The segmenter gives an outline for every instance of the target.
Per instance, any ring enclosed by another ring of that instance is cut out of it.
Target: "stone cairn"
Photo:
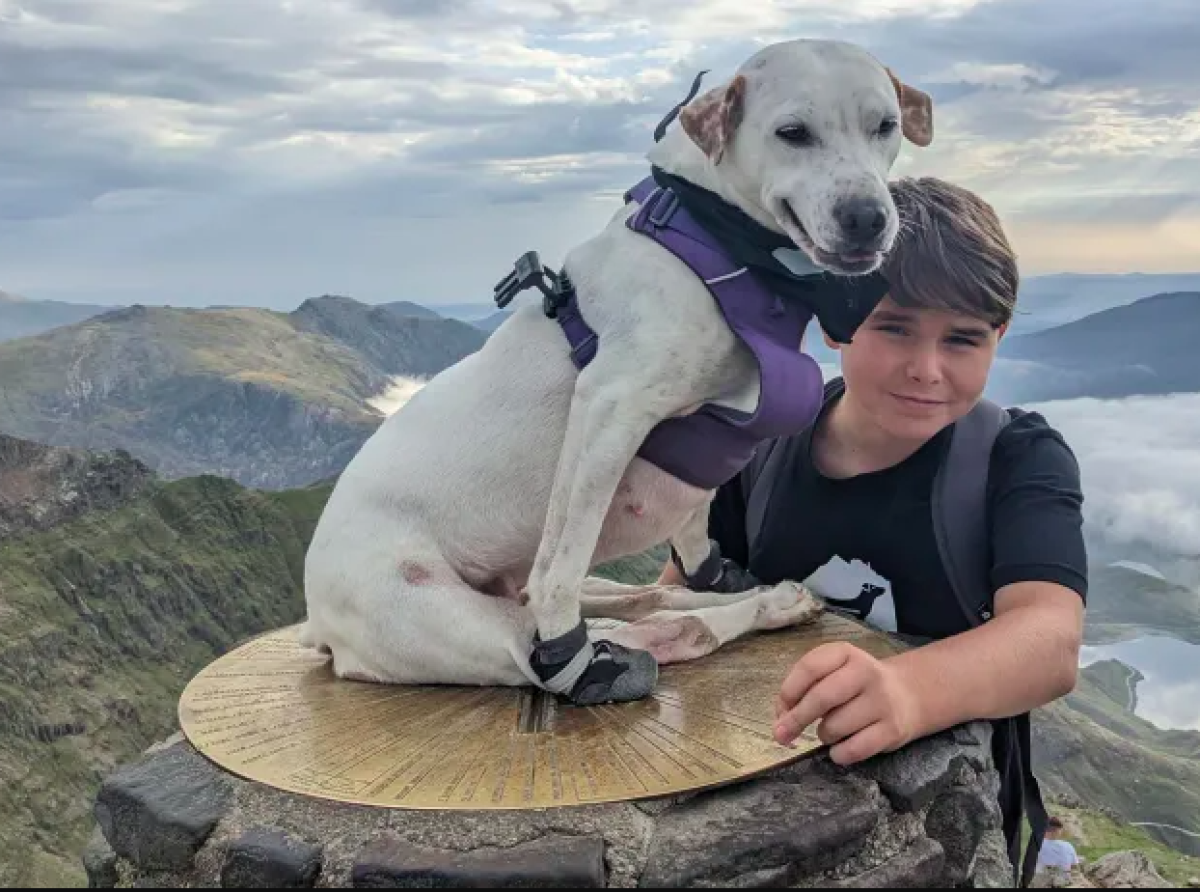
[[[638,887],[773,886],[843,888],[1012,887],[1012,875],[1005,852],[996,795],[999,781],[991,760],[990,725],[975,724],[920,741],[900,752],[845,770],[820,755],[723,788],[650,800],[523,811],[419,811],[359,807],[294,795],[232,777],[199,755],[180,734],[106,778],[95,802],[96,832],[83,858],[92,887],[363,888],[428,887]]]

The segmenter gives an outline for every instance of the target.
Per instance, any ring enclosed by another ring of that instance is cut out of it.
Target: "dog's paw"
[[[769,630],[807,623],[819,617],[824,609],[820,601],[811,594],[806,587],[798,583],[787,581],[779,584],[758,596],[759,602],[754,627],[758,630]]]
[[[582,620],[577,627],[561,637],[545,641],[536,638],[529,665],[547,690],[560,694],[575,705],[586,706],[643,699],[653,691],[658,679],[658,663],[650,652],[632,649],[607,640],[590,641],[585,624]]]
[[[602,640],[595,643],[595,654],[592,661],[567,697],[576,706],[591,706],[614,702],[626,702],[644,699],[652,693],[657,684],[659,665],[654,656],[647,651],[631,649],[609,641]]]

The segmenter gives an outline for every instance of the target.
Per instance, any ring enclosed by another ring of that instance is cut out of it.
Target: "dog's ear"
[[[682,128],[715,164],[719,163],[743,118],[746,78],[739,74],[725,87],[711,90],[681,110],[679,117]]]
[[[905,84],[888,68],[887,72],[893,83],[901,106],[902,132],[905,137],[917,146],[926,147],[933,141],[933,118],[932,99],[930,95],[920,90]]]

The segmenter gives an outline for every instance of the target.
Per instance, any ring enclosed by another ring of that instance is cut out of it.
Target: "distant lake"
[[[1114,644],[1083,647],[1080,664],[1084,667],[1101,660],[1116,659],[1137,669],[1146,678],[1137,687],[1138,702],[1136,714],[1163,729],[1200,731],[1200,646],[1163,636],[1148,636]]]

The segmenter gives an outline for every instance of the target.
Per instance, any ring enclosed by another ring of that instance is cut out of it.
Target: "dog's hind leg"
[[[792,582],[785,582],[735,602],[685,611],[664,610],[618,628],[604,630],[605,638],[627,647],[648,651],[662,665],[693,660],[710,654],[726,644],[753,632],[777,629],[809,622],[821,614],[824,608],[804,587]]]
[[[772,587],[764,586],[736,594],[694,591],[683,586],[654,584],[637,586],[618,583],[596,577],[588,577],[584,583],[581,594],[581,610],[584,618],[606,618],[633,622],[662,611],[689,611],[706,607],[722,606],[752,598],[763,592],[770,591]]]
[[[335,674],[341,677],[392,684],[449,684],[490,686],[539,685],[539,680],[529,667],[529,643],[536,631],[532,614],[518,603],[474,590],[449,567],[432,560],[406,560],[373,574],[360,565],[353,574],[330,582],[337,587],[311,611],[303,634],[306,645],[331,650]],[[352,592],[354,597],[337,597],[338,592]]]

